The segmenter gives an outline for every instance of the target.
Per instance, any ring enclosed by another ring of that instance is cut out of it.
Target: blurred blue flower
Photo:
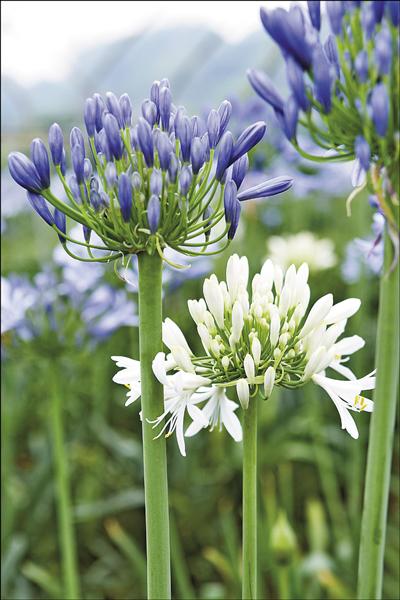
[[[366,239],[362,239],[358,238],[352,241],[347,245],[345,258],[341,268],[342,278],[349,284],[358,282],[365,268],[368,274],[379,275],[382,269],[384,256],[383,233],[385,218],[378,212],[374,214],[372,227],[373,235]]]

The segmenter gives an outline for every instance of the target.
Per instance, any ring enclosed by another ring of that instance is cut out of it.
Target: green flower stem
[[[257,598],[257,420],[258,396],[251,398],[247,409],[243,411],[243,523],[243,553],[242,576],[242,600],[252,600]]]
[[[162,350],[162,259],[156,254],[151,256],[141,252],[138,256],[139,272],[139,341],[140,345],[142,421],[146,520],[148,598],[152,600],[159,599],[166,600],[171,597],[170,570],[169,518],[167,476],[166,445],[164,436],[154,440],[155,434],[151,423],[164,411],[163,390],[162,386],[156,379],[152,371],[152,361],[156,354]]]
[[[80,598],[76,541],[73,520],[68,462],[64,439],[62,405],[62,395],[60,391],[60,378],[59,374],[52,364],[49,370],[52,375],[52,380],[50,416],[50,422],[53,441],[53,453],[56,485],[55,492],[57,505],[59,533],[61,549],[64,598],[70,600],[76,600]]]
[[[374,397],[374,410],[371,417],[363,514],[362,519],[358,582],[358,599],[376,599],[381,598],[387,512],[389,489],[393,439],[395,420],[399,359],[399,262],[390,273],[393,249],[391,241],[386,231],[385,236],[385,252],[384,269],[381,279],[376,352],[377,381]]]

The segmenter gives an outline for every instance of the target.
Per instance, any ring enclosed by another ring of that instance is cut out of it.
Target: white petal
[[[344,319],[348,319],[353,315],[359,310],[361,304],[361,300],[354,298],[350,298],[345,300],[334,305],[326,316],[325,321],[326,324],[333,324]]]
[[[186,372],[195,373],[195,369],[191,361],[190,356],[186,350],[186,349],[181,346],[171,346],[171,352],[173,357],[179,367]]]
[[[332,294],[327,294],[318,300],[313,306],[310,311],[303,327],[300,333],[301,338],[305,336],[321,324],[331,309],[333,302],[333,298]]]
[[[237,381],[236,388],[237,393],[241,406],[245,409],[247,409],[249,402],[249,387],[248,383],[245,379],[241,379]]]
[[[240,442],[242,439],[242,427],[240,421],[234,411],[230,408],[226,402],[222,401],[221,406],[221,419],[223,424],[228,432],[231,436],[236,442]]]
[[[127,357],[121,356],[112,356],[111,359],[115,361],[117,366],[123,368],[129,369],[138,373],[140,373],[140,361],[132,359]]]
[[[176,426],[176,434],[178,446],[182,456],[186,456],[185,444],[183,428],[184,422],[185,404],[179,410],[177,417]]]
[[[192,421],[192,422],[188,427],[185,432],[185,437],[192,437],[198,433],[198,432],[204,428],[203,423],[199,420],[195,421]]]
[[[346,356],[354,353],[364,347],[365,343],[364,339],[357,335],[355,335],[350,337],[344,338],[335,344],[335,350],[337,355],[342,356]]]
[[[171,319],[167,318],[164,322],[162,326],[162,339],[164,344],[171,350],[171,347],[176,345],[181,346],[192,356],[192,353],[188,345],[184,335],[181,330],[176,323],[174,323]]]
[[[197,407],[189,402],[187,406],[187,410],[190,417],[192,418],[193,422],[198,422],[203,427],[207,427],[209,423],[208,419],[204,415],[202,410]]]
[[[168,384],[168,380],[166,372],[166,367],[165,352],[159,352],[153,360],[152,365],[152,369],[154,374],[158,381],[164,385]]]
[[[334,361],[329,364],[329,367],[345,377],[350,380],[355,380],[356,378],[354,374],[351,370],[351,369],[343,365],[338,361]]]

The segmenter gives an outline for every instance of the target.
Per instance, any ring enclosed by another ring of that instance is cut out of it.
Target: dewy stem
[[[243,411],[243,512],[242,520],[243,546],[242,581],[242,600],[252,600],[257,598],[257,479],[257,418],[258,396],[250,399],[249,405],[247,409]]]
[[[358,578],[358,599],[377,599],[381,598],[386,525],[396,407],[399,366],[399,262],[390,273],[393,252],[392,243],[386,230],[385,235],[385,253],[384,270],[381,277],[376,353],[377,378],[374,399],[374,410],[371,417],[363,513],[362,518]]]
[[[55,492],[57,506],[59,534],[62,563],[64,596],[66,600],[76,600],[80,598],[76,543],[73,521],[68,464],[64,438],[62,407],[62,398],[59,387],[59,374],[52,363],[50,371],[52,378],[50,417],[51,432],[53,439],[53,455],[56,481]]]
[[[156,354],[162,350],[162,260],[157,253],[151,256],[143,252],[138,255],[139,275],[139,332],[141,375],[141,390],[144,472],[146,526],[148,600],[168,600],[171,596],[170,573],[170,554],[166,445],[164,436],[156,439],[150,421],[154,421],[164,410],[163,389],[152,372],[152,361]]]

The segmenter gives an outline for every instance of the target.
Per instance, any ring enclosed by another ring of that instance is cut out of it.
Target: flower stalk
[[[55,490],[57,506],[59,532],[61,551],[64,595],[65,599],[76,600],[80,598],[80,590],[78,572],[77,550],[73,519],[68,463],[65,446],[62,410],[62,398],[59,387],[59,379],[57,371],[52,368],[48,371],[52,374],[52,382],[50,416],[50,423],[53,440],[53,455],[56,478],[56,486]]]
[[[369,598],[381,598],[386,527],[394,428],[395,422],[399,361],[399,261],[391,271],[393,257],[393,246],[386,229],[385,238],[385,254],[384,269],[381,280],[376,353],[377,376],[374,402],[375,408],[371,419],[368,453],[363,515],[362,519],[359,561],[358,599]]]
[[[162,330],[162,259],[156,254],[151,256],[143,252],[138,255],[139,271],[139,331],[140,355],[143,446],[146,523],[147,571],[148,599],[166,599],[171,598],[170,571],[170,555],[166,444],[163,435],[154,441],[154,432],[150,421],[154,421],[164,410],[163,388],[152,373],[152,359],[162,348],[161,334]]]
[[[242,524],[243,542],[242,585],[242,598],[248,600],[257,598],[257,414],[258,396],[251,398],[247,410],[243,410],[243,520]]]

